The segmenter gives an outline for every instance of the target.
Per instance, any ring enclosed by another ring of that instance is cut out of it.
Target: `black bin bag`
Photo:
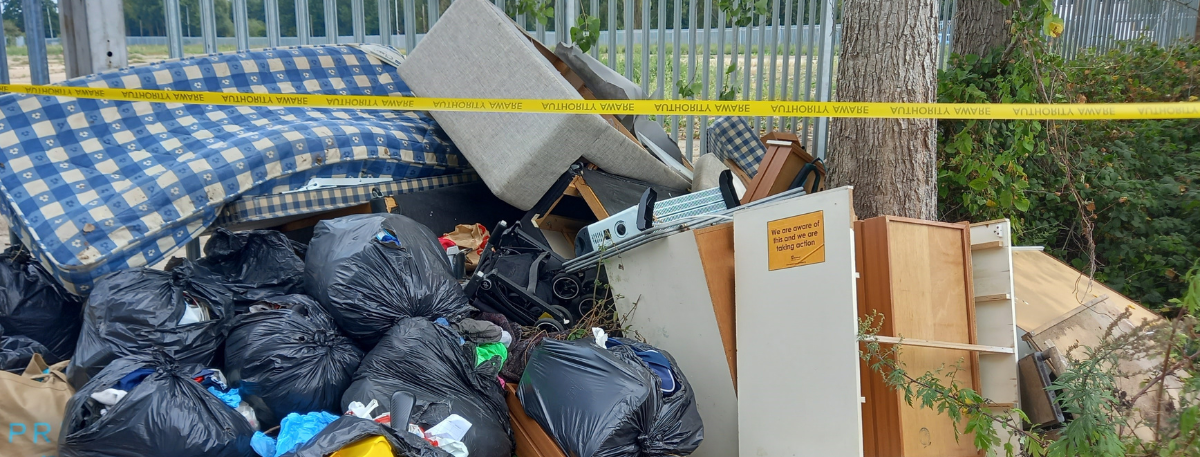
[[[580,457],[615,457],[688,455],[699,446],[703,438],[703,426],[691,388],[675,360],[666,352],[645,344],[621,338],[610,338],[610,350],[597,347],[594,339],[586,338],[568,342],[546,339],[533,351],[518,388],[518,394],[524,410],[548,432],[568,455]],[[639,355],[638,351],[656,353],[669,362],[671,378],[666,384]],[[672,393],[663,394],[664,384]]]
[[[194,262],[210,273],[213,280],[229,288],[234,293],[234,300],[239,312],[243,312],[253,303],[274,296],[304,293],[303,281],[304,262],[297,253],[297,249],[303,250],[303,246],[290,240],[282,232],[267,230],[234,232],[224,229],[217,229],[204,246],[204,256]]]
[[[27,337],[19,335],[8,336],[4,334],[4,329],[0,326],[0,370],[11,372],[17,374],[22,374],[33,358],[35,354],[43,354],[43,360],[50,351],[44,345]]]
[[[364,439],[380,436],[385,438],[391,447],[393,455],[397,457],[452,457],[449,453],[435,447],[416,435],[403,430],[399,431],[373,421],[353,416],[343,416],[331,423],[311,439],[291,452],[285,454],[281,457],[325,457],[345,447]]]
[[[205,368],[201,365],[178,363],[163,351],[125,357],[114,361],[73,395],[67,404],[59,442],[59,457],[130,457],[151,456],[174,457],[255,457],[249,442],[255,430],[244,417],[191,378]],[[149,373],[113,406],[105,406],[91,398],[91,394],[113,388],[125,377],[142,369],[149,369]]]
[[[25,250],[19,246],[13,246],[0,254],[0,324],[8,336],[24,336],[44,345],[47,352],[41,353],[48,364],[54,364],[70,358],[74,352],[82,320],[82,299],[68,292]]]
[[[513,449],[511,426],[503,392],[495,376],[485,372],[499,368],[485,364],[477,369],[475,365],[475,352],[470,344],[460,345],[460,336],[451,329],[422,318],[405,318],[400,320],[364,358],[351,385],[342,398],[343,410],[354,400],[368,405],[372,399],[382,405],[375,413],[389,410],[393,393],[400,391],[411,393],[417,402],[407,421],[427,429],[443,420],[451,414],[457,414],[472,424],[463,439],[471,457],[511,457]]]
[[[233,312],[232,295],[228,289],[195,272],[194,265],[187,261],[170,272],[144,268],[130,269],[106,275],[97,281],[85,305],[84,320],[78,345],[67,369],[67,376],[73,387],[78,388],[108,364],[120,357],[154,349],[165,350],[182,363],[210,364],[227,335]],[[183,323],[185,315],[195,316],[197,312],[205,316],[199,321]]]
[[[231,384],[239,387],[243,400],[255,407],[257,417],[265,428],[273,426],[289,413],[321,411],[341,414],[340,401],[363,355],[353,342],[339,332],[332,320],[315,301],[304,295],[275,296],[262,304],[284,308],[254,312],[236,317],[225,346],[225,375]]]
[[[366,349],[371,348],[396,321],[403,317],[443,317],[455,322],[472,310],[461,288],[452,274],[447,256],[434,234],[427,228],[404,216],[389,214],[366,214],[349,216],[318,223],[306,255],[305,284],[309,294],[318,300],[333,317],[342,330]]]

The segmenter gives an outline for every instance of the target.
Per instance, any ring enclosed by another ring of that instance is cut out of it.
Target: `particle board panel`
[[[1113,326],[1114,336],[1125,334],[1144,322],[1163,322],[1162,318],[1139,306],[1126,304],[1109,296],[1102,296],[1069,312],[1065,319],[1053,321],[1042,327],[1029,332],[1024,337],[1035,349],[1045,353],[1052,368],[1059,369],[1066,364],[1067,355],[1076,358],[1083,357],[1082,347],[1097,347],[1109,327]],[[1132,395],[1140,390],[1149,377],[1146,373],[1152,372],[1161,366],[1161,356],[1154,355],[1146,357],[1130,358],[1125,356],[1118,361],[1119,370],[1130,375],[1115,379],[1115,386],[1126,395]],[[1152,423],[1158,407],[1168,402],[1174,403],[1180,392],[1181,380],[1173,377],[1166,380],[1164,396],[1160,397],[1157,389],[1135,401],[1132,415]],[[1132,432],[1143,439],[1154,439],[1154,434],[1149,427],[1141,426]],[[1117,320],[1126,311],[1132,314],[1128,317]]]
[[[705,424],[704,440],[693,456],[706,457],[724,457],[738,455],[738,401],[730,368],[724,355],[725,347],[707,282],[696,234],[689,230],[647,244],[607,260],[606,270],[618,311],[627,319],[625,324],[652,345],[667,351],[675,358],[694,391],[698,409]]]
[[[828,457],[855,457],[863,454],[857,333],[852,200],[849,186],[775,202],[734,212],[735,278],[738,388],[739,453],[730,455],[769,457],[818,455]],[[768,223],[822,211],[824,262],[770,270],[768,261],[773,245]]]
[[[1012,348],[1014,353],[1006,354],[979,353],[980,394],[993,403],[1009,405],[1018,404],[1021,399],[1017,349],[1018,343],[1016,321],[1011,234],[1011,223],[1005,220],[971,224],[970,233],[972,243],[989,242],[1000,242],[1000,248],[981,250],[972,250],[972,282],[975,293],[976,336],[978,344]],[[1002,428],[999,432],[1002,443],[1008,442],[1017,447],[1019,442]],[[992,450],[998,455],[1004,455],[1003,444]],[[1013,411],[1003,412],[1003,408],[995,408],[994,412],[1008,414],[1016,417]]]
[[[860,271],[859,312],[863,317],[877,311],[885,317],[879,335],[947,343],[976,344],[969,226],[885,216],[860,222]],[[864,409],[864,446],[869,446],[868,455],[889,457],[898,456],[977,456],[970,436],[956,436],[953,423],[945,416],[932,409],[909,406],[900,394],[888,388],[878,373],[871,372],[862,383],[867,405]],[[962,386],[979,389],[978,355],[970,350],[919,346],[903,346],[897,359],[912,373],[940,370]]]
[[[735,390],[737,386],[736,355],[735,303],[733,226],[732,222],[699,229],[694,231],[705,276],[728,364],[731,372]]]
[[[1015,292],[1017,325],[1024,329],[1037,329],[1085,303],[1105,295],[1118,307],[1132,307],[1138,309],[1137,314],[1153,315],[1149,311],[1112,289],[1098,282],[1089,280],[1088,276],[1042,251],[1026,250],[1020,249],[1012,252]]]

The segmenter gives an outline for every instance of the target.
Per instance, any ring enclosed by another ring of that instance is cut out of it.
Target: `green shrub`
[[[1000,217],[1013,218],[1019,244],[1046,246],[1047,251],[1087,273],[1093,256],[1086,232],[1091,231],[1097,279],[1153,309],[1163,309],[1169,298],[1183,295],[1183,275],[1200,255],[1200,119],[1177,120],[1081,121],[942,121],[939,126],[939,203],[945,220],[982,220]],[[1125,103],[1195,101],[1200,94],[1200,45],[1193,42],[1165,48],[1148,41],[1131,42],[1106,53],[1085,53],[1066,63],[1051,56],[1040,57],[1035,79],[1031,59],[1013,58],[1000,63],[998,54],[983,58],[969,56],[957,59],[939,78],[939,95],[943,102],[1042,102],[1045,96],[1058,103]]]

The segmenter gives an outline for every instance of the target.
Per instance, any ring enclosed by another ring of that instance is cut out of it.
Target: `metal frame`
[[[726,82],[726,59],[738,61],[740,99],[830,101],[835,90],[835,56],[840,38],[836,0],[770,0],[770,16],[757,16],[746,28],[733,25],[713,0],[639,0],[610,1],[603,12],[599,0],[554,0],[555,18],[546,25],[517,14],[514,20],[541,41],[570,41],[569,30],[580,11],[602,20],[601,37],[590,53],[640,85],[648,93],[660,93],[666,99],[679,99],[678,82],[700,82],[699,99],[717,98]],[[1051,42],[1055,51],[1069,59],[1089,48],[1102,52],[1118,47],[1121,41],[1144,37],[1165,44],[1194,36],[1200,0],[1056,0],[1056,11],[1068,23],[1064,34]],[[267,38],[250,39],[246,0],[233,0],[234,38],[217,37],[214,0],[199,0],[202,37],[188,38],[187,44],[202,44],[205,53],[217,53],[219,44],[232,42],[240,52],[255,47],[313,43],[308,0],[296,0],[296,37],[280,37],[279,0],[264,0]],[[366,36],[365,0],[351,0],[354,42],[376,41],[390,45],[398,33],[405,51],[415,48],[427,28],[417,32],[418,0],[378,0],[379,36]],[[828,118],[754,118],[754,125],[766,130],[779,129],[798,133],[806,149],[824,158],[828,134]],[[26,23],[32,26],[27,38],[33,84],[49,84],[44,34],[45,14],[38,0],[23,0]],[[707,116],[656,116],[692,161],[707,149]],[[168,38],[129,37],[130,44],[166,43],[172,59],[185,56],[179,0],[163,0]],[[940,0],[937,64],[944,69],[948,61],[956,0]],[[322,0],[325,23],[325,43],[338,43],[337,0]],[[435,24],[441,13],[441,0],[421,0],[427,24]],[[0,30],[0,60],[8,56]],[[9,82],[7,67],[0,68],[0,82]],[[731,38],[734,48],[730,55],[723,51]],[[501,8],[504,0],[492,0]]]

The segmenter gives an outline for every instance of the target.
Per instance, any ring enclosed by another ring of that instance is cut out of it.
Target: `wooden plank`
[[[749,176],[746,171],[742,170],[732,159],[726,159],[724,163],[742,183],[742,184],[748,188],[752,181],[752,177]]]
[[[876,336],[874,339],[880,343],[889,344],[899,344],[905,346],[913,346],[960,350],[978,352],[1004,354],[1011,354],[1015,353],[1015,348],[948,342],[936,341],[886,336]]]
[[[509,412],[515,447],[515,454],[521,457],[565,457],[565,454],[550,435],[532,418],[526,414],[519,400],[516,389],[517,385],[510,383],[505,387],[505,397]]]
[[[976,296],[975,299],[976,304],[984,302],[1005,301],[1011,299],[1011,295],[1005,293],[1001,294],[994,294],[990,295]]]
[[[687,376],[705,424],[704,440],[693,456],[706,457],[724,457],[738,455],[738,399],[727,360],[718,355],[725,349],[708,287],[704,286],[706,275],[695,232],[687,231],[641,246],[607,261],[606,269],[618,312],[625,318],[630,330],[635,331],[649,343],[670,353]]]
[[[971,245],[971,250],[973,251],[999,248],[1004,246],[1004,242],[996,240],[997,241],[989,241]]]
[[[732,377],[735,392],[737,387],[735,307],[735,282],[733,223],[726,223],[719,225],[698,229],[694,231],[701,261],[714,312]]]
[[[889,252],[887,248],[886,227],[880,226],[877,220],[870,231],[862,220],[854,223],[856,240],[858,311],[861,319],[872,316],[872,310],[884,314],[883,322],[875,321],[879,333],[890,334],[894,332],[892,321],[886,317],[891,311],[891,273],[889,269]],[[899,435],[899,405],[890,399],[896,394],[886,386],[881,374],[871,370],[870,365],[864,361],[859,367],[862,374],[861,388],[865,401],[863,409],[864,457],[896,455],[900,450],[903,437]]]
[[[321,221],[349,215],[360,214],[367,214],[371,213],[370,203],[366,203],[360,205],[352,206],[322,213],[284,224],[274,229],[284,232],[296,230],[314,226]]]
[[[859,457],[863,453],[856,314],[851,190],[845,187],[774,202],[734,212],[735,282],[739,386],[738,392],[739,452],[733,455],[764,457],[815,455],[826,457]],[[825,261],[820,263],[770,270],[768,260],[770,236],[768,222],[822,211]]]
[[[610,215],[601,202],[591,187],[583,180],[582,176],[576,176],[573,180],[573,184],[579,193],[598,220],[603,220],[609,217]]]

